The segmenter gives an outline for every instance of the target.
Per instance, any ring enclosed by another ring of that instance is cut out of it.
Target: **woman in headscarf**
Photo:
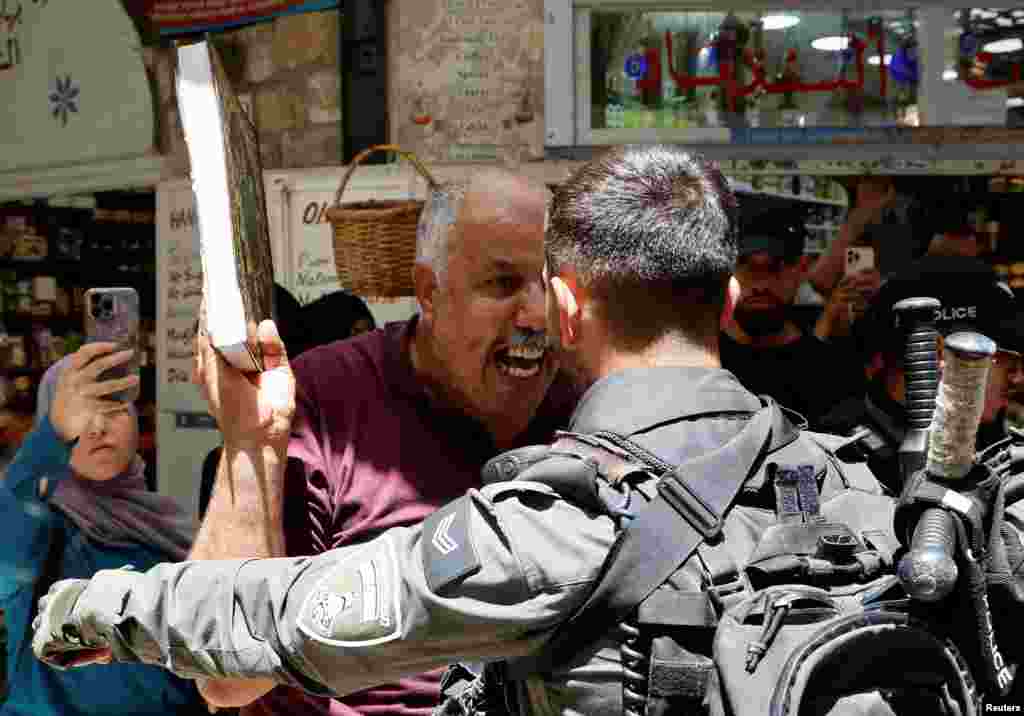
[[[115,344],[94,342],[60,361],[45,372],[39,388],[35,426],[10,464],[0,488],[0,518],[4,525],[0,542],[0,600],[8,630],[7,664],[8,696],[0,708],[0,716],[105,715],[131,714],[148,716],[205,713],[205,707],[193,683],[151,666],[124,665],[57,671],[36,660],[32,654],[30,626],[38,599],[57,579],[90,577],[97,571],[131,564],[141,571],[157,563],[185,559],[195,533],[194,520],[172,499],[146,490],[143,461],[138,455],[138,418],[133,405],[112,400],[110,394],[137,385],[138,376],[98,381],[101,371],[127,361],[131,351],[114,352]]]

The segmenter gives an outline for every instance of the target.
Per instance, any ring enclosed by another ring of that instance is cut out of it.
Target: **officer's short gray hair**
[[[439,284],[443,282],[448,262],[449,247],[452,231],[456,224],[471,180],[466,179],[447,183],[430,194],[421,213],[417,228],[416,264],[427,266],[433,270]]]

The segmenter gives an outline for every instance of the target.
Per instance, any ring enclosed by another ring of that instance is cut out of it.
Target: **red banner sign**
[[[162,34],[171,34],[202,31],[252,22],[290,13],[312,11],[338,7],[340,0],[148,0],[145,13]]]

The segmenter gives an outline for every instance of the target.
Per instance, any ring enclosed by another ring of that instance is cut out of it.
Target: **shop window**
[[[574,144],[613,144],[625,141],[785,142],[787,129],[813,143],[834,143],[871,134],[878,141],[906,141],[917,127],[959,125],[1013,127],[1024,104],[1024,8],[938,8],[925,4],[878,9],[830,8],[826,3],[794,2],[772,6],[750,3],[742,7],[698,6],[694,2],[609,3],[599,0],[561,3],[572,15],[561,31],[572,35],[575,57],[570,80],[549,69],[552,83],[571,90],[575,103],[554,103],[549,144],[571,133]]]

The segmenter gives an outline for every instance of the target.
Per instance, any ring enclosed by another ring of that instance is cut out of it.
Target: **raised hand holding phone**
[[[875,273],[876,265],[875,248],[864,246],[854,246],[847,249],[845,260],[844,279],[843,283],[850,289],[860,283],[859,278],[862,274]],[[864,301],[849,301],[848,306],[848,319],[851,324],[858,318],[864,307],[860,305]]]
[[[85,293],[85,330],[87,343],[111,343],[121,350],[131,352],[129,359],[115,365],[101,375],[98,380],[108,380],[136,376],[135,382],[125,389],[113,394],[108,397],[123,403],[134,402],[139,396],[139,364],[137,352],[139,327],[139,298],[136,291],[131,287],[91,288]]]
[[[48,416],[55,430],[65,441],[75,440],[85,431],[96,414],[118,411],[125,408],[125,402],[113,398],[114,395],[137,393],[139,380],[137,373],[131,373],[112,379],[101,379],[108,371],[121,372],[132,359],[133,351],[118,350],[118,344],[107,342],[94,342],[84,346],[71,356],[68,365],[60,374],[55,395]]]

